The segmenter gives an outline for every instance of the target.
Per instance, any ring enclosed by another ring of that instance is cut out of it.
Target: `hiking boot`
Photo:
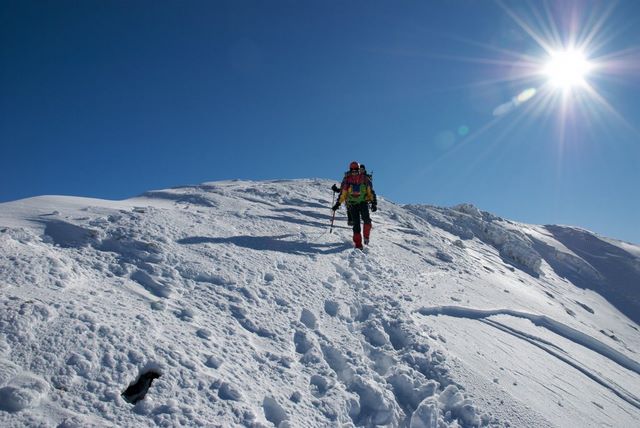
[[[370,232],[372,228],[372,225],[370,224],[364,224],[364,231],[363,229],[364,235],[364,242],[367,246],[368,245],[370,236]]]
[[[362,249],[363,247],[362,242],[362,238],[360,233],[355,233],[353,236],[353,240],[355,248]]]

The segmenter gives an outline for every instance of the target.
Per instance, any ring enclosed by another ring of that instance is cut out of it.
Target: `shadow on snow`
[[[555,250],[540,242],[535,242],[536,249],[559,275],[564,277],[580,288],[593,290],[598,293],[634,322],[640,323],[640,299],[636,296],[640,277],[640,265],[635,257],[622,249],[602,240],[588,232],[559,226],[546,225],[546,229],[552,233],[554,238],[586,262],[587,266],[573,266],[567,262],[567,256],[563,259],[558,258]],[[588,267],[596,273],[590,275]]]
[[[285,208],[273,209],[277,212],[297,214],[307,217],[309,217],[321,220],[330,220],[331,216],[328,208],[324,207],[326,209],[327,213],[301,209],[297,208]]]
[[[330,217],[322,216],[324,217],[318,217],[324,220],[326,219],[326,222],[320,222],[298,218],[286,216],[270,216],[262,215],[264,216],[259,216],[259,218],[271,220],[287,222],[299,225],[303,225],[325,229],[330,227]],[[336,217],[334,223],[333,228],[346,229],[351,229],[351,227],[342,226],[337,223],[346,222],[346,216]]]
[[[236,236],[224,238],[206,237],[190,237],[181,239],[176,242],[184,245],[209,243],[218,244],[230,243],[240,247],[263,251],[276,251],[285,253],[302,255],[307,254],[332,254],[341,252],[351,248],[351,243],[315,243],[303,241],[291,241],[285,239],[294,235],[281,235],[277,236]]]

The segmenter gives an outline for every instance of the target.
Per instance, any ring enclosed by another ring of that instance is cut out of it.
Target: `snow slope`
[[[0,426],[249,426],[256,427],[361,426],[462,427],[475,426],[636,426],[640,416],[640,341],[639,326],[640,248],[574,228],[517,224],[464,204],[450,209],[427,206],[399,206],[380,198],[379,211],[373,214],[372,245],[363,252],[352,249],[343,209],[338,212],[334,234],[328,234],[332,182],[323,179],[261,182],[227,181],[155,191],[124,201],[47,196],[0,204]]]

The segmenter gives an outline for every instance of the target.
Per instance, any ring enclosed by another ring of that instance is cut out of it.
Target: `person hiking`
[[[351,213],[348,209],[347,212],[347,223],[349,226],[353,226],[353,221]],[[333,192],[338,194],[338,197],[341,192],[341,185],[340,187],[335,184],[333,184],[331,188]],[[344,175],[345,179],[348,176],[349,172],[348,170]]]
[[[366,169],[365,165],[361,163],[360,166],[360,171],[364,174],[365,174],[368,179],[371,188],[372,198],[371,202],[370,203],[371,211],[376,213],[377,209],[377,197],[375,191],[373,187],[372,174],[369,174],[366,170]]]
[[[373,202],[373,195],[371,183],[367,175],[360,170],[360,165],[355,161],[350,163],[348,173],[344,178],[341,184],[341,191],[338,200],[332,208],[333,211],[337,211],[342,203],[346,203],[347,209],[351,215],[353,222],[353,240],[355,248],[363,249],[363,234],[365,246],[369,243],[370,233],[372,227],[369,212],[369,202]],[[361,233],[361,218],[363,224]]]
[[[372,179],[372,175],[367,173],[366,168],[364,164],[359,164],[359,168],[361,172],[365,174],[368,179],[371,186],[372,197],[372,201],[370,202],[371,206],[371,211],[373,212],[377,211],[377,197],[373,187]],[[347,223],[349,226],[353,226],[353,221],[351,211],[347,209]],[[334,193],[341,193],[341,187],[339,187],[334,183],[331,188]],[[344,175],[343,181],[350,173],[350,171],[346,171]]]

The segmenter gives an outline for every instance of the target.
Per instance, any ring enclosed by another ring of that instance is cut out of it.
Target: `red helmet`
[[[351,170],[355,170],[359,169],[359,165],[358,162],[354,161],[350,163],[349,168]]]

